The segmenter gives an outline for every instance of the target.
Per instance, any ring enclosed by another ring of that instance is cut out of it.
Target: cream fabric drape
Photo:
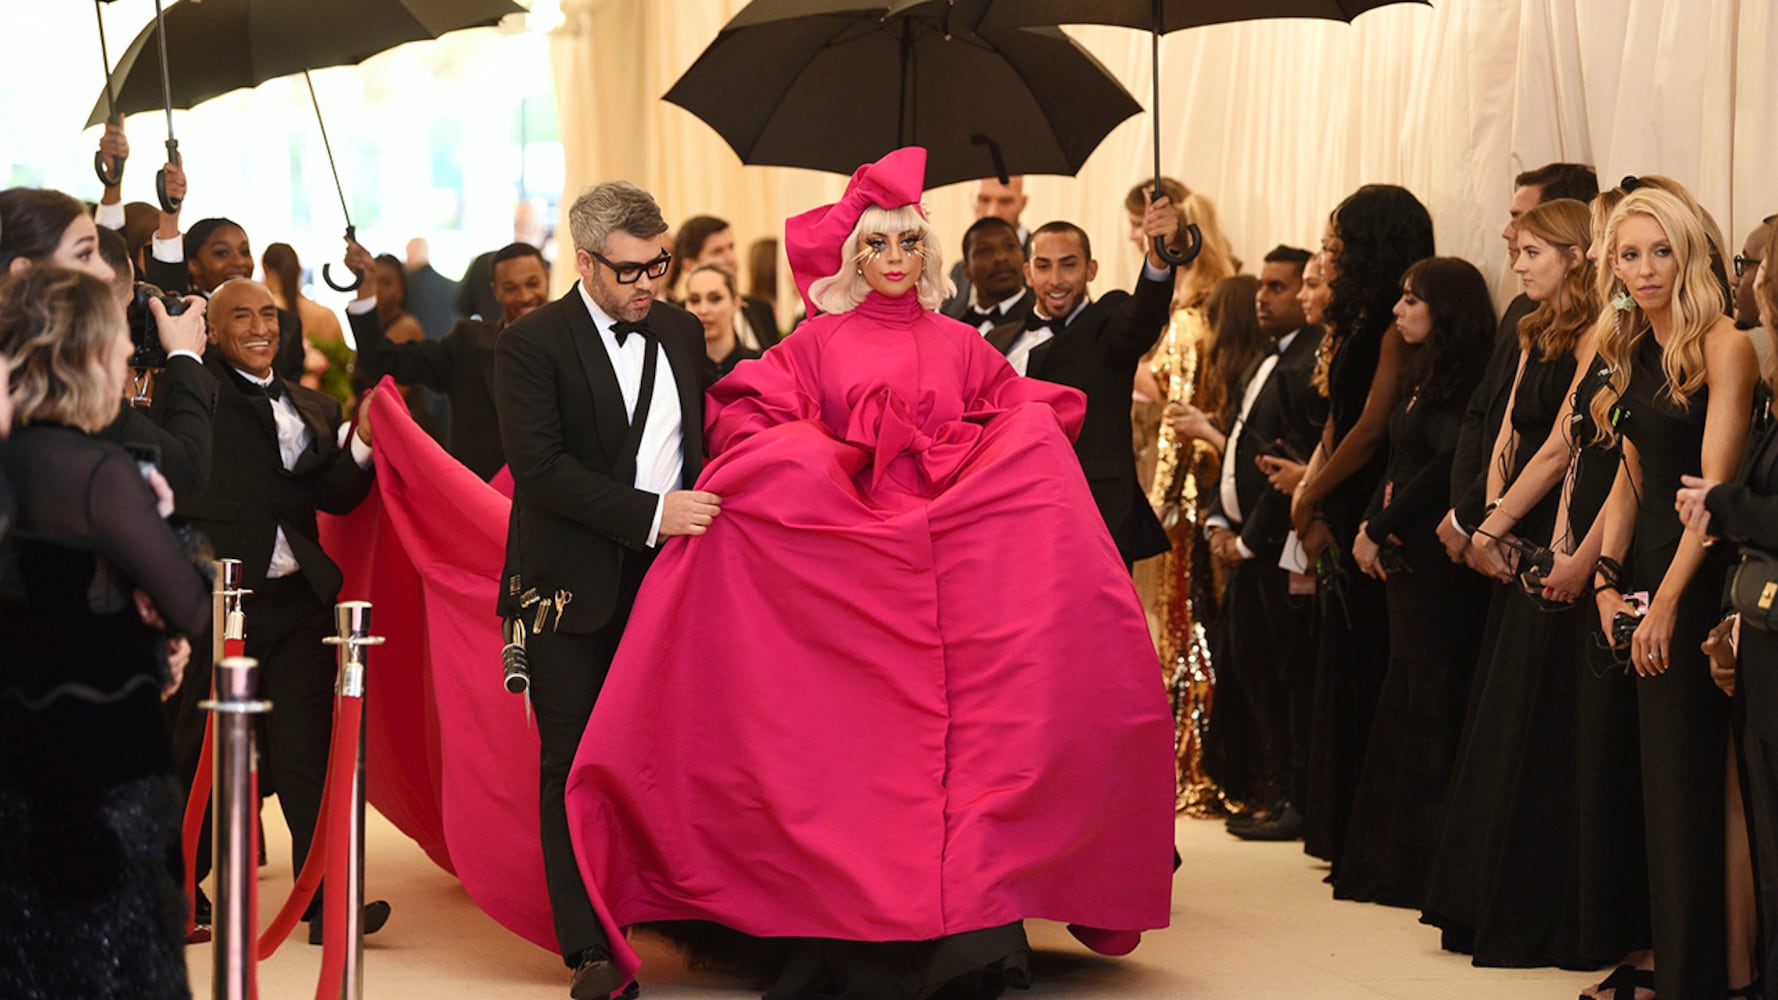
[[[1440,253],[1470,258],[1506,292],[1505,247],[1499,237],[1514,173],[1557,159],[1593,163],[1608,183],[1627,173],[1667,173],[1690,186],[1736,244],[1762,216],[1778,210],[1778,114],[1778,14],[1770,0],[1435,0],[1435,7],[1401,5],[1366,13],[1354,23],[1283,21],[1226,25],[1175,33],[1162,43],[1163,165],[1167,172],[1215,200],[1228,236],[1250,271],[1275,243],[1316,247],[1325,217],[1338,200],[1363,182],[1399,182],[1416,192],[1433,213]],[[740,244],[781,232],[785,217],[838,196],[845,178],[817,172],[743,166],[711,128],[660,98],[743,0],[564,0],[565,23],[553,36],[553,51],[568,182],[563,212],[577,189],[603,179],[626,177],[653,191],[671,221],[707,212],[732,221]],[[1124,193],[1151,170],[1150,122],[1144,113],[1115,129],[1076,178],[1028,177],[1027,226],[1062,217],[1088,229],[1101,262],[1099,289],[1128,284],[1138,263],[1122,208]],[[1123,28],[1083,27],[1070,29],[1146,107],[1150,88],[1149,37]],[[971,184],[929,191],[927,204],[950,260],[973,213]],[[860,92],[893,85],[893,80],[860,76]],[[556,280],[564,289],[575,275],[561,266]],[[781,297],[780,316],[788,317],[793,293]],[[739,100],[749,81],[735,80]]]

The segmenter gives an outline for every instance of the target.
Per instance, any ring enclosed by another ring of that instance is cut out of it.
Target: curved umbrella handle
[[[115,187],[120,185],[123,177],[124,161],[117,157],[106,157],[102,151],[94,151],[93,163],[95,174],[105,187]]]
[[[1176,267],[1186,266],[1195,261],[1201,251],[1203,242],[1200,228],[1195,224],[1187,224],[1183,234],[1187,240],[1181,250],[1176,251],[1167,246],[1165,241],[1159,237],[1154,238],[1154,247],[1156,255]]]
[[[163,168],[156,171],[156,192],[162,210],[169,214],[177,213],[180,209],[183,199],[176,199],[169,196],[166,186],[166,172]],[[169,163],[181,164],[177,140],[169,138],[166,143]]]
[[[337,283],[331,276],[331,263],[323,264],[322,273],[323,279],[327,285],[337,291],[343,292],[356,291],[362,286],[364,274],[354,271],[354,279],[348,284]],[[345,238],[349,241],[355,240],[355,226],[347,225]]]

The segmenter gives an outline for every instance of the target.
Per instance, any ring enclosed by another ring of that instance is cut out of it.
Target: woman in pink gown
[[[987,997],[1027,980],[1023,918],[1065,920],[1091,948],[1120,955],[1169,919],[1173,728],[1141,607],[1069,444],[1085,413],[1076,390],[1019,377],[977,331],[933,311],[946,292],[937,241],[919,211],[925,151],[908,147],[857,171],[843,200],[789,220],[786,249],[813,319],[759,360],[744,362],[711,390],[705,423],[710,460],[697,487],[723,496],[722,513],[703,536],[670,541],[648,575],[569,781],[567,803],[581,869],[618,923],[705,921],[774,943],[771,997]]]

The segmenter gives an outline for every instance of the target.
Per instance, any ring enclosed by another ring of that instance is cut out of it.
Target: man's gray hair
[[[669,230],[658,205],[649,193],[628,181],[608,181],[588,189],[578,196],[571,207],[569,215],[570,231],[575,248],[601,253],[607,249],[607,241],[612,232],[622,232],[640,239],[654,239]]]

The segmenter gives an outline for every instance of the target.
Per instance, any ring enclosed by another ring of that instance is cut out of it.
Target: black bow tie
[[[971,326],[979,328],[984,322],[998,325],[1001,321],[1001,315],[998,309],[983,311],[971,307],[965,313],[961,321]]]
[[[648,326],[646,320],[636,322],[618,321],[613,323],[612,331],[619,346],[623,345],[631,333],[640,335],[646,340],[653,337],[652,332]]]
[[[274,375],[268,384],[262,385],[243,376],[240,381],[251,391],[258,391],[274,401],[283,398],[285,391],[278,377]]]
[[[1039,316],[1034,312],[1025,319],[1024,330],[1030,332],[1041,329],[1049,329],[1053,336],[1060,336],[1066,328],[1067,321],[1063,319],[1055,319]]]

